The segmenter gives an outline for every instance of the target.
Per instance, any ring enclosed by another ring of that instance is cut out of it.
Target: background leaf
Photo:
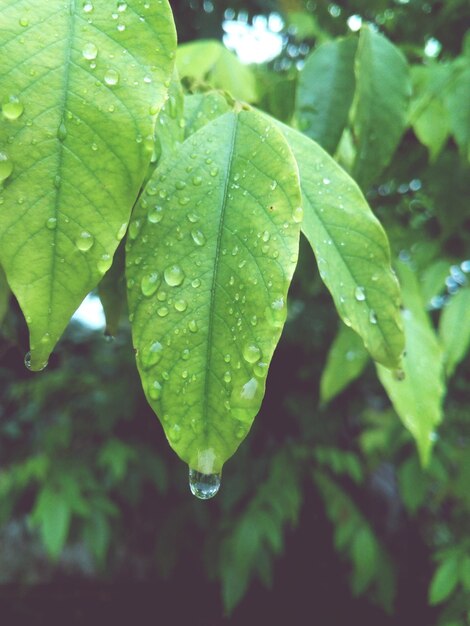
[[[41,369],[76,308],[109,268],[116,248],[125,231],[131,210],[152,155],[155,117],[163,103],[173,64],[175,32],[171,11],[166,0],[152,6],[140,0],[130,0],[115,20],[107,3],[71,3],[71,9],[59,0],[49,1],[8,0],[2,3],[0,45],[2,52],[0,94],[3,114],[0,123],[0,146],[9,146],[4,154],[12,169],[4,181],[2,210],[0,214],[0,259],[11,287],[21,306],[30,330],[31,369]]]
[[[404,379],[401,375],[385,370],[381,365],[377,366],[378,375],[395,409],[406,428],[410,431],[416,442],[422,465],[426,466],[429,461],[431,449],[435,438],[435,429],[442,419],[442,405],[445,389],[443,378],[443,353],[424,307],[416,277],[412,269],[402,263],[398,267],[405,309],[403,315],[406,341],[405,356],[403,360]]]
[[[345,325],[341,324],[339,330],[329,351],[326,364],[323,370],[320,385],[320,395],[322,403],[328,402],[341,392],[347,385],[360,376],[366,365],[369,359],[369,355],[365,349],[363,342],[357,334]]]
[[[470,346],[470,287],[466,286],[460,288],[457,293],[451,295],[443,308],[439,324],[439,334],[444,350],[444,357],[447,376],[451,377],[457,365],[463,360],[467,353]]]
[[[331,153],[335,151],[343,131],[347,123],[349,110],[353,99],[355,86],[354,67],[354,57],[357,46],[357,38],[349,37],[328,42],[315,49],[307,58],[299,76],[296,95],[296,114],[299,127],[307,136],[316,141],[326,150]]]
[[[404,341],[399,311],[399,287],[390,265],[390,254],[388,241],[385,232],[373,214],[356,184],[324,150],[302,134],[283,125],[279,125],[290,144],[299,166],[304,214],[302,229],[310,243],[315,254],[321,278],[333,296],[336,308],[343,321],[360,335],[373,359],[391,368],[398,367],[403,349]]]
[[[429,603],[434,605],[443,602],[453,591],[458,583],[459,565],[458,559],[456,554],[452,554],[442,562],[437,569],[432,579],[429,591]]]
[[[353,128],[357,144],[357,153],[352,173],[354,178],[363,189],[370,185],[389,163],[397,147],[406,126],[408,100],[411,90],[407,64],[404,56],[388,39],[366,27],[362,27],[355,61],[356,85],[352,116]]]
[[[202,473],[218,472],[246,435],[262,400],[268,367],[285,320],[287,291],[297,259],[298,252],[300,191],[296,164],[282,135],[269,121],[252,111],[229,112],[202,128],[185,142],[175,158],[163,160],[136,209],[135,220],[130,226],[127,265],[130,313],[138,366],[148,401],[160,417],[171,445],[182,459]]]

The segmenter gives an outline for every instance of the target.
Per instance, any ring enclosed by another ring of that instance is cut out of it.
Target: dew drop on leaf
[[[244,347],[243,352],[243,356],[245,360],[249,363],[256,363],[261,357],[261,352],[258,346],[253,344],[249,344]]]
[[[221,475],[217,473],[209,474],[205,474],[192,469],[189,469],[189,485],[192,494],[199,499],[204,500],[209,499],[215,496],[219,490],[221,482]]]
[[[184,312],[187,308],[187,304],[186,300],[182,299],[178,299],[174,304],[175,309],[179,312]]]
[[[294,222],[298,223],[302,223],[304,213],[303,208],[299,206],[295,208],[292,214],[292,218]]]
[[[87,231],[82,231],[79,236],[76,240],[76,245],[79,250],[83,252],[90,250],[94,243],[94,239],[92,235]]]
[[[102,255],[97,264],[98,271],[102,274],[105,274],[110,268],[112,264],[112,258],[110,254],[106,253]]]
[[[156,223],[160,223],[163,218],[163,210],[161,206],[156,205],[156,206],[150,208],[147,215],[148,219],[149,222],[153,224]]]
[[[57,226],[57,218],[53,217],[50,218],[46,220],[46,227],[50,230],[55,230]]]
[[[199,246],[203,246],[205,244],[206,240],[204,234],[199,230],[192,230],[191,232],[191,236],[195,244]]]
[[[150,386],[148,392],[150,398],[154,400],[158,400],[159,399],[161,395],[162,387],[158,380],[154,380]]]
[[[13,171],[13,164],[11,160],[8,155],[4,152],[0,152],[0,183],[7,179]]]
[[[366,299],[364,287],[360,286],[357,286],[355,289],[354,296],[355,294],[355,299],[358,301],[363,301]]]
[[[7,119],[11,121],[17,120],[21,116],[24,111],[24,106],[16,96],[11,96],[2,106],[2,110],[3,116]]]
[[[96,59],[98,53],[98,49],[95,44],[94,44],[90,42],[86,44],[85,44],[82,50],[82,56],[87,60],[92,60]]]
[[[173,265],[165,269],[164,273],[164,277],[165,281],[168,285],[172,287],[181,285],[184,279],[184,273],[182,269],[177,265]]]
[[[108,69],[104,77],[104,79],[105,83],[109,86],[114,86],[118,84],[120,79],[119,74],[116,70],[112,69]]]
[[[148,275],[143,277],[141,281],[141,291],[144,296],[149,297],[153,295],[157,291],[159,284],[159,276],[157,272],[153,272]]]

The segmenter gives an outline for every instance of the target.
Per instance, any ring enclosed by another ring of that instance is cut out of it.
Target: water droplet
[[[11,175],[13,171],[13,164],[11,160],[8,155],[4,152],[0,152],[0,183],[7,179]]]
[[[355,299],[358,301],[363,301],[366,299],[364,287],[360,286],[357,286],[354,291]]]
[[[123,32],[126,28],[127,27],[123,24],[118,24],[117,29],[119,32]]]
[[[190,198],[187,196],[182,196],[184,197],[180,197],[178,201],[181,206],[185,206],[190,203]]]
[[[156,380],[155,379],[149,387],[148,392],[148,393],[151,399],[156,400],[160,399],[162,389],[162,385]]]
[[[258,346],[253,344],[249,344],[244,347],[243,352],[243,356],[245,360],[249,363],[256,363],[261,357],[261,352]]]
[[[164,274],[164,278],[166,282],[169,286],[179,286],[183,281],[185,276],[183,270],[177,265],[173,265],[165,269]]]
[[[304,212],[302,207],[296,207],[292,213],[292,217],[293,221],[297,223],[301,223],[303,219]]]
[[[149,208],[148,213],[148,221],[151,223],[159,223],[163,218],[163,210],[161,206],[156,205],[156,206]]]
[[[241,394],[241,398],[248,400],[252,400],[255,396],[258,386],[258,382],[255,378],[251,378],[242,388]]]
[[[144,296],[149,297],[153,295],[157,291],[159,284],[159,276],[157,272],[153,272],[148,275],[143,277],[141,281],[141,291]]]
[[[94,8],[92,3],[90,2],[84,2],[83,7],[83,11],[86,13],[90,13],[92,12]]]
[[[127,3],[125,2],[119,1],[121,2],[118,2],[117,8],[119,12],[124,12],[127,8]]]
[[[114,86],[118,84],[120,79],[119,74],[116,70],[112,69],[108,69],[104,77],[104,79],[105,83],[109,86]]]
[[[328,185],[332,182],[331,181],[330,179],[325,177],[322,181],[324,185]]]
[[[47,361],[42,364],[38,366],[32,367],[31,354],[32,353],[28,351],[25,356],[24,359],[24,363],[26,368],[30,371],[38,372],[42,371],[47,367],[48,363],[48,361]]]
[[[213,177],[215,177],[217,176],[219,172],[219,168],[217,167],[213,167],[210,171],[210,175]]]
[[[198,279],[194,279],[191,283],[191,284],[193,288],[197,288],[201,285],[201,281]]]
[[[27,27],[29,25],[29,21],[28,18],[24,17],[21,17],[19,20],[19,22],[20,26],[25,27]]]
[[[186,300],[182,299],[179,299],[175,301],[174,305],[175,309],[179,312],[184,312],[187,308],[187,304]]]
[[[188,220],[192,223],[197,223],[195,222],[199,221],[199,217],[197,214],[193,213],[189,213],[187,216]]]
[[[46,227],[50,230],[55,230],[57,226],[57,218],[53,217],[50,218],[46,220]]]
[[[98,49],[95,44],[94,44],[90,42],[83,47],[82,52],[83,57],[87,60],[95,60],[98,54]]]
[[[254,365],[253,370],[256,376],[262,378],[266,377],[268,369],[268,364],[263,362],[259,362]]]
[[[186,187],[186,183],[183,181],[176,181],[175,185],[176,189],[181,190],[185,188]]]
[[[221,482],[221,474],[217,473],[209,474],[205,474],[192,469],[189,469],[189,484],[191,493],[199,499],[206,500],[215,496],[219,490]]]
[[[371,324],[377,324],[377,317],[375,311],[372,309],[370,309],[369,314],[369,320]]]
[[[83,252],[90,250],[94,243],[94,239],[92,235],[87,231],[82,231],[79,236],[76,240],[76,245],[79,250]]]
[[[175,443],[180,440],[182,432],[181,433],[181,428],[178,424],[173,424],[170,428],[168,432],[168,437],[171,442]]]
[[[224,375],[223,379],[225,383],[230,383],[232,379],[232,377],[230,371],[226,371],[224,374]]]
[[[141,225],[141,220],[139,219],[135,219],[131,223],[130,222],[128,235],[131,240],[135,240],[137,237],[140,231]]]
[[[157,314],[161,317],[165,317],[168,315],[169,311],[167,307],[166,306],[162,306],[157,310]]]
[[[204,234],[199,230],[192,230],[191,232],[191,236],[195,244],[199,246],[203,246],[205,244],[206,240]]]
[[[200,186],[201,185],[203,180],[201,176],[194,176],[192,180],[193,185],[198,186]]]
[[[158,363],[162,357],[163,347],[161,343],[157,341],[155,341],[146,349],[142,351],[141,360],[142,365],[144,369],[148,369],[152,367]]]
[[[7,102],[3,103],[2,108],[2,112],[4,117],[12,121],[17,120],[21,116],[24,111],[24,106],[16,96],[10,96]]]
[[[116,237],[118,241],[122,240],[126,233],[127,229],[127,223],[123,223],[120,228],[116,236]]]
[[[196,321],[197,320],[192,320],[188,323],[188,327],[190,331],[190,332],[195,333],[198,331],[198,325]]]

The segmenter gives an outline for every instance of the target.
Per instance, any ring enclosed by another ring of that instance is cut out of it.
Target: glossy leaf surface
[[[110,266],[114,252],[125,231],[131,210],[151,158],[155,117],[163,103],[173,64],[175,32],[168,0],[147,3],[142,0],[130,0],[117,7],[104,2],[5,0],[0,9],[0,45],[2,52],[0,64],[0,91],[2,110],[0,125],[0,177],[3,183],[0,223],[0,259],[30,329],[31,369],[41,369],[74,311]]]
[[[247,433],[262,401],[268,367],[286,317],[286,296],[298,255],[300,189],[296,164],[285,140],[274,125],[255,111],[227,112],[187,139],[175,158],[163,160],[136,209],[135,220],[130,224],[126,271],[134,343],[137,353],[137,363],[147,398],[161,420],[171,446],[193,469],[204,474],[220,472],[222,465],[235,451]]]

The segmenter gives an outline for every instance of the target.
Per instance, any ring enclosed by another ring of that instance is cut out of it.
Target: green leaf
[[[106,516],[101,511],[96,511],[89,520],[88,520],[84,530],[84,539],[87,545],[99,563],[103,564],[111,539],[111,528]]]
[[[178,74],[175,67],[172,80],[169,87],[168,97],[158,116],[155,131],[156,143],[154,156],[152,158],[152,164],[159,160],[163,154],[168,154],[176,151],[184,140],[184,96]]]
[[[390,161],[398,145],[407,123],[407,114],[408,99],[411,90],[407,63],[401,52],[388,40],[382,35],[374,32],[367,27],[362,27],[355,61],[356,81],[356,90],[353,105],[353,128],[357,144],[357,154],[353,169],[353,176],[363,189],[368,187],[380,174]]]
[[[462,63],[462,70],[459,74],[446,93],[446,102],[448,110],[452,132],[460,149],[462,156],[470,162],[470,108],[468,104],[470,101],[470,59],[459,59]]]
[[[9,303],[10,295],[10,290],[3,270],[0,265],[0,327],[2,324],[4,319],[7,312]]]
[[[447,141],[449,134],[449,129],[447,111],[442,102],[438,100],[432,100],[423,112],[414,123],[413,128],[418,139],[428,148],[431,161],[435,161]]]
[[[449,261],[439,259],[427,267],[422,273],[420,277],[420,285],[423,301],[426,306],[430,303],[433,298],[442,294],[445,288],[445,280],[449,274],[450,266]]]
[[[0,214],[0,261],[26,318],[30,331],[31,369],[41,369],[73,313],[88,292],[94,288],[110,265],[118,243],[124,234],[131,210],[151,158],[155,117],[164,101],[167,83],[172,72],[175,38],[173,19],[167,0],[147,6],[142,0],[129,0],[116,21],[107,3],[85,4],[74,0],[66,4],[60,0],[5,0],[0,11],[2,56],[0,72],[0,95],[3,113],[0,123],[0,146],[3,176],[3,202]]]
[[[278,123],[291,147],[299,167],[304,215],[302,230],[309,241],[315,254],[321,277],[332,295],[339,314],[345,323],[359,334],[373,359],[387,367],[394,368],[399,366],[404,344],[404,338],[399,311],[400,295],[398,283],[391,269],[389,244],[384,230],[372,212],[357,185],[322,148],[297,131]]]
[[[376,572],[378,555],[377,552],[377,541],[371,531],[367,527],[362,527],[354,538],[351,551],[354,567],[352,578],[352,589],[354,595],[359,595],[367,589],[373,580]]]
[[[286,295],[298,255],[300,193],[296,163],[283,137],[271,123],[258,113],[244,110],[224,114],[187,139],[176,156],[162,162],[135,211],[135,220],[130,226],[127,262],[128,294],[134,345],[137,351],[137,363],[147,398],[161,420],[171,445],[181,458],[193,468],[204,473],[218,472],[246,435],[262,400],[268,367],[286,317]],[[154,188],[159,189],[157,199],[147,192]]]
[[[402,464],[398,473],[398,478],[400,493],[404,504],[407,510],[412,514],[416,512],[426,499],[428,482],[427,477],[422,468],[418,462],[416,455],[413,455]]]
[[[439,326],[439,334],[444,350],[444,357],[447,377],[451,377],[457,365],[463,360],[467,353],[470,346],[470,287],[466,286],[461,288],[454,294],[450,297],[442,311]]]
[[[120,320],[126,308],[126,291],[124,273],[124,264],[125,264],[123,243],[121,243],[117,250],[113,260],[113,264],[101,281],[98,287],[98,294],[104,310],[106,322],[106,327],[105,334],[110,337],[117,336]]]
[[[348,120],[348,114],[353,100],[355,84],[354,69],[354,58],[357,46],[357,40],[354,36],[328,42],[315,49],[307,58],[303,68],[299,75],[296,99],[296,114],[300,129],[308,136],[319,143],[326,150],[331,153],[335,151]]]
[[[236,55],[231,52],[220,42],[216,40],[199,40],[194,42],[180,45],[177,51],[177,67],[181,78],[187,77],[199,81],[205,81],[214,87],[228,91],[233,97],[248,102],[256,102],[258,98],[255,76],[250,68],[239,61]]]
[[[65,544],[69,529],[71,517],[71,509],[66,499],[62,493],[47,486],[45,486],[40,492],[36,501],[36,505],[31,517],[32,521],[35,525],[39,525],[41,535],[45,548],[51,557],[56,558],[59,556]]]
[[[203,94],[197,94],[186,96],[184,102],[185,139],[211,121],[231,109],[226,98],[220,92],[214,91]]]
[[[406,265],[400,263],[398,267],[405,308],[403,318],[406,340],[406,350],[403,362],[403,375],[388,371],[379,365],[377,369],[379,378],[404,426],[408,429],[416,441],[422,465],[428,464],[435,435],[435,427],[442,421],[442,404],[445,391],[443,380],[443,353],[424,307],[415,273]]]
[[[327,403],[337,395],[354,380],[359,377],[367,364],[369,356],[360,337],[353,331],[342,323],[328,354],[327,362],[323,371],[320,383],[320,395],[322,403]]]
[[[456,554],[452,554],[449,558],[445,559],[439,566],[435,572],[429,589],[428,600],[431,605],[439,604],[449,597],[456,587],[458,582],[459,572],[459,561]]]

